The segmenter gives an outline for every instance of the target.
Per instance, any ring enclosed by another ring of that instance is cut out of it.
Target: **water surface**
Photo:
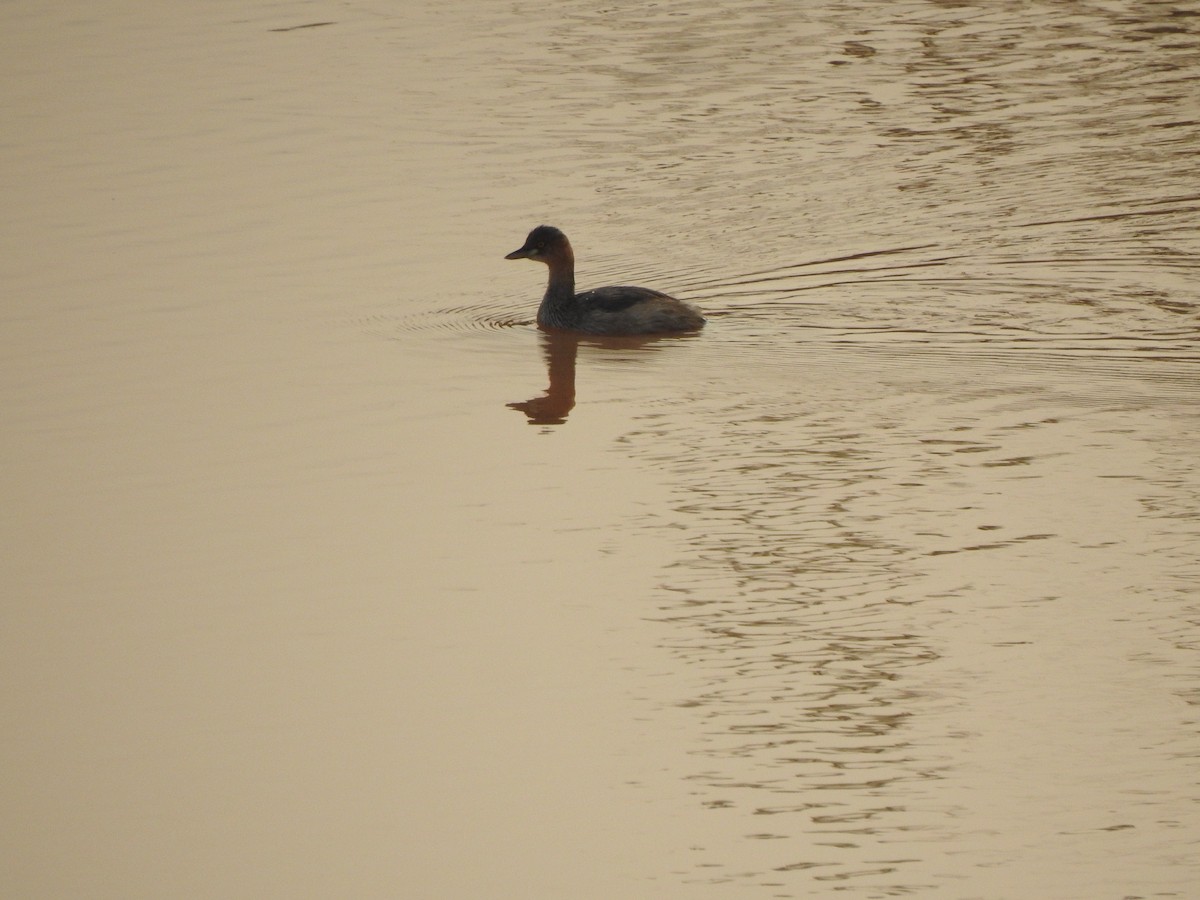
[[[125,0],[98,12],[17,2],[5,6],[1,345],[3,544],[4,894],[34,897],[1191,897],[1198,887],[1197,661],[1200,199],[1200,17],[1185,3],[704,3],[507,5],[213,4],[178,9]],[[615,341],[540,334],[531,323],[545,272],[501,257],[542,221],[573,237],[583,286],[620,281],[666,289],[704,306],[711,322],[698,337]]]

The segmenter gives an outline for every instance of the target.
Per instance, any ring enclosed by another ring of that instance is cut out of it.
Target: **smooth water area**
[[[52,5],[21,1],[1,9],[0,270],[0,516],[2,895],[15,897],[710,898],[1189,898],[1200,891],[1200,9],[1187,2],[596,3],[256,3]],[[711,318],[698,336],[633,340],[542,334],[531,324],[546,272],[502,257],[545,221],[574,241],[581,285],[640,283],[698,302]]]

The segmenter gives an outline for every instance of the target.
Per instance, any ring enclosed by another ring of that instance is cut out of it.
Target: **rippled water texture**
[[[13,2],[0,11],[5,133],[0,148],[2,490],[3,895],[17,897],[809,898],[1188,898],[1200,895],[1200,599],[1200,10],[1186,2],[595,3],[124,3],[94,7]],[[542,221],[564,228],[575,245],[581,284],[642,283],[701,304],[709,326],[688,338],[598,339],[538,333],[532,322],[545,270],[502,258]]]

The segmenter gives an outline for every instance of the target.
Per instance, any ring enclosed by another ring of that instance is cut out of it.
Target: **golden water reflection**
[[[0,332],[0,539],[3,803],[8,854],[0,892],[13,897],[653,897],[658,898],[1191,896],[1196,880],[1196,592],[1200,535],[1200,297],[1199,20],[1185,4],[759,3],[565,1],[537,9],[472,2],[345,5],[334,17],[270,3],[168,5],[118,0],[98,14],[23,0],[0,12],[5,105]],[[558,221],[587,248],[580,284],[651,283],[706,309],[703,334],[634,344],[536,332],[528,277],[499,261],[529,221]]]

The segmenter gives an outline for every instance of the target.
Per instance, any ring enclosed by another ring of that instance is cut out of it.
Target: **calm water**
[[[597,3],[153,3],[119,0],[100,9],[13,1],[0,10],[2,244],[0,330],[3,743],[2,894],[15,897],[742,898],[1186,898],[1200,895],[1200,446],[1200,10],[1185,2]],[[647,341],[550,338],[531,325],[545,270],[502,259],[540,221],[562,226],[575,243],[582,284],[643,283],[699,302],[712,317],[701,336]]]

